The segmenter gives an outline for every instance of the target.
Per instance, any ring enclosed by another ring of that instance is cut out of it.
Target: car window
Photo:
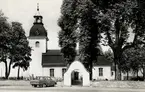
[[[40,80],[43,80],[43,77],[40,77]]]
[[[50,80],[52,78],[48,77],[47,76],[47,80]]]

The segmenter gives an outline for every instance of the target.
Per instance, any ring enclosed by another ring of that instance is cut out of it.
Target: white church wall
[[[111,80],[112,78],[111,71],[111,67],[109,66],[96,66],[94,67],[92,73],[93,71],[93,79],[98,80],[105,80],[106,79]],[[103,75],[101,76],[99,76],[99,68],[103,68]]]
[[[27,40],[29,40],[29,46],[33,48],[32,49],[33,51],[37,51],[38,53],[38,51],[42,53],[45,53],[46,51],[46,38],[40,38],[42,39],[38,38],[39,39],[35,38],[31,38]],[[40,47],[36,47],[35,44],[37,41],[38,41],[40,45],[38,46]]]
[[[12,68],[13,65],[11,65],[11,68],[9,77],[17,77],[18,71],[18,67]],[[0,64],[0,77],[5,77],[5,65],[2,61]],[[21,77],[24,76],[22,77],[28,76],[28,71],[23,71],[23,69],[21,67],[20,70],[19,76]]]
[[[65,68],[66,70],[66,67],[44,67],[43,70],[43,76],[50,76],[50,69],[54,69],[54,77],[57,78],[63,78],[62,73],[62,69]]]
[[[36,76],[42,76],[42,53],[45,53],[46,51],[46,39],[45,38],[37,39],[32,38],[30,39],[29,40],[29,46],[32,47],[31,55],[33,56],[31,56],[32,60],[30,63],[30,68],[29,73],[31,77],[33,74],[34,78]],[[39,42],[39,45],[37,46],[36,47],[36,42]]]
[[[5,75],[5,65],[2,61],[0,64],[0,77],[4,77]]]

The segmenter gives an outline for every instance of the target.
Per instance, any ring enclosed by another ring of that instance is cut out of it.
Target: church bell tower
[[[42,53],[45,53],[47,50],[47,40],[48,42],[47,32],[45,28],[44,27],[43,20],[43,16],[40,15],[39,6],[39,4],[37,4],[37,11],[35,15],[34,16],[34,22],[32,27],[31,27],[28,39],[29,41],[29,45],[32,49],[31,54],[32,54],[31,59],[32,57],[32,60],[30,64],[30,69],[29,74],[35,76],[42,76]]]

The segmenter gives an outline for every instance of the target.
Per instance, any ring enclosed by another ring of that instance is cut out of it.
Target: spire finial
[[[39,11],[39,3],[37,3],[37,11]]]

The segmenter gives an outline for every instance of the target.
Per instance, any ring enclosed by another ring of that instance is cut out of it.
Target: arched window
[[[40,42],[38,40],[37,42],[36,40],[35,47],[39,47],[40,46]]]

